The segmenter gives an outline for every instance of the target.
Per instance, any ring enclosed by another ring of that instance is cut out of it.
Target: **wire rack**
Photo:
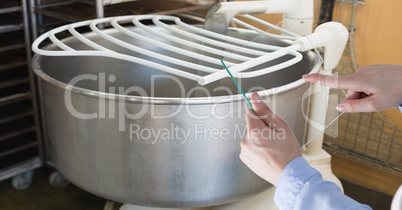
[[[382,112],[376,113],[356,113],[350,114],[346,113],[341,116],[338,120],[337,126],[333,126],[328,132],[332,135],[326,135],[324,142],[326,147],[342,151],[344,155],[352,156],[358,159],[365,160],[365,162],[375,163],[385,170],[390,171],[394,174],[402,176],[402,132],[386,118]],[[356,9],[361,4],[357,1],[351,5],[350,23],[343,23],[350,26],[350,38],[341,60],[338,66],[335,70],[340,75],[352,74],[360,67],[356,61],[356,55],[354,51],[354,38]],[[337,95],[340,97],[330,100],[330,106],[335,106],[339,101],[344,99],[344,94],[335,90],[331,90],[331,95]],[[328,115],[331,120],[338,113],[329,111]],[[341,1],[339,4],[347,4]]]
[[[59,27],[43,34],[33,43],[32,48],[35,53],[48,56],[98,56],[115,58],[141,64],[178,76],[197,81],[201,86],[229,76],[220,66],[221,60],[204,55],[207,53],[218,55],[225,55],[225,58],[231,60],[226,62],[229,69],[236,78],[250,78],[274,72],[290,66],[298,62],[302,59],[302,54],[296,50],[302,50],[303,46],[297,42],[292,45],[285,47],[280,47],[266,44],[262,44],[251,41],[239,39],[215,33],[184,23],[178,18],[173,16],[153,15],[141,15],[137,16],[124,16],[92,20],[79,22]],[[79,33],[75,28],[88,27],[100,37],[119,46],[165,62],[175,63],[180,66],[197,70],[207,73],[207,75],[202,76],[179,69],[174,69],[151,61],[108,49],[92,41]],[[111,24],[115,29],[128,36],[173,52],[197,59],[218,66],[214,68],[192,63],[169,56],[156,53],[148,49],[142,48],[120,40],[108,34],[97,26],[105,23]],[[59,33],[68,31],[73,36],[89,47],[83,50],[74,49],[66,45],[56,37]],[[288,55],[293,57],[278,64],[266,68],[245,72],[241,72],[251,68]],[[193,48],[200,51],[200,53],[196,53],[166,44],[162,41],[158,41],[147,37],[147,34],[154,34],[164,40],[179,43],[187,48]],[[54,50],[40,49],[39,45],[46,39],[51,40],[59,49]],[[137,27],[142,29],[144,34],[134,32],[120,25],[119,22],[131,22]],[[154,25],[162,28],[173,34],[171,35],[144,24],[140,21],[152,21]],[[165,23],[162,21],[170,21],[178,26],[177,27]],[[203,45],[208,44],[221,49],[217,49]],[[264,33],[267,36],[277,36]],[[242,51],[238,51],[241,47]],[[305,39],[311,39],[307,37]]]

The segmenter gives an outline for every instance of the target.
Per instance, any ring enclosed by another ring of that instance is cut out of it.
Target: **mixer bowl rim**
[[[126,95],[111,93],[107,93],[75,86],[72,86],[60,81],[53,78],[46,74],[40,67],[40,62],[41,58],[46,56],[35,54],[32,59],[32,65],[34,73],[43,80],[50,84],[54,86],[65,90],[70,89],[71,93],[72,93],[89,97],[101,99],[114,100],[124,98],[125,102],[148,104],[187,104],[191,105],[214,104],[221,104],[233,102],[245,101],[245,100],[242,94],[230,95],[219,96],[203,97],[183,98],[175,97],[150,97]],[[257,92],[262,98],[267,97],[271,95],[277,94],[294,89],[303,85],[307,83],[301,78],[288,84],[266,90],[258,91]],[[307,52],[314,54],[314,58],[316,63],[315,65],[309,73],[318,73],[321,68],[321,63],[317,57],[313,52]],[[249,93],[246,93],[247,96]]]

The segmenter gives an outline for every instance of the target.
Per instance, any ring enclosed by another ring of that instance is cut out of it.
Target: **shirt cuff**
[[[315,169],[309,165],[307,161],[301,156],[299,156],[288,163],[288,164],[282,172],[280,176],[277,184],[275,193],[274,200],[277,206],[281,209],[292,209],[295,203],[298,196],[302,190],[305,183],[313,177],[320,173]]]
[[[396,107],[402,112],[402,104],[401,104]]]

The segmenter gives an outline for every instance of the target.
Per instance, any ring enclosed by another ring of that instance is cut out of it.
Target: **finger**
[[[280,126],[283,125],[284,121],[273,113],[271,109],[265,103],[259,95],[259,94],[255,92],[251,94],[251,101],[256,114],[267,126],[276,125],[276,124]]]
[[[251,101],[254,109],[257,116],[264,117],[272,116],[274,115],[272,111],[271,111],[267,105],[259,95],[258,93],[254,92],[251,95]]]
[[[260,117],[256,115],[250,110],[248,110],[246,116],[246,121],[248,130],[247,134],[249,134],[255,129],[262,129],[267,127],[267,125]]]
[[[269,125],[266,125],[264,121],[258,117],[254,115],[255,117],[254,116],[253,118],[251,114],[246,116],[247,122],[247,132],[246,136],[242,139],[241,145],[242,151],[246,151],[250,149],[250,147],[259,146],[263,145],[265,141],[273,136],[276,136],[277,129],[281,128],[284,126],[279,126],[273,123],[269,123]],[[268,134],[270,135],[263,135],[265,134],[269,133]]]
[[[250,109],[246,111],[246,121],[248,128],[249,131],[253,129],[256,129],[261,128],[268,127],[270,123],[269,124],[268,120],[264,121],[261,116],[256,115],[255,111]]]
[[[337,105],[336,109],[341,112],[370,112],[379,111],[383,109],[380,104],[381,104],[380,101],[382,100],[376,100],[378,99],[374,96],[371,96],[363,98],[350,100],[346,100],[341,102]]]
[[[315,73],[316,74],[304,75],[303,74],[303,79],[308,82],[313,83],[318,82],[322,85],[332,88],[343,89],[352,89],[358,91],[359,91],[361,87],[360,86],[354,76],[355,75],[337,76],[328,76]]]

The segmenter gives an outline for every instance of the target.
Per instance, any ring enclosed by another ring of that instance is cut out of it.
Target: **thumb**
[[[337,105],[336,109],[341,112],[349,112],[353,113],[354,112],[370,112],[379,111],[379,104],[375,97],[373,96],[363,98],[350,100],[346,100],[341,102]]]
[[[282,119],[276,116],[268,106],[269,105],[265,104],[261,97],[260,97],[258,93],[255,92],[251,94],[251,101],[255,111],[255,114],[268,126],[270,126],[270,124],[282,126],[286,123],[282,120]]]
[[[265,104],[261,97],[260,97],[258,93],[254,92],[251,95],[251,101],[256,115],[263,118],[270,116],[274,115],[273,114],[272,112],[267,105],[268,104]]]

